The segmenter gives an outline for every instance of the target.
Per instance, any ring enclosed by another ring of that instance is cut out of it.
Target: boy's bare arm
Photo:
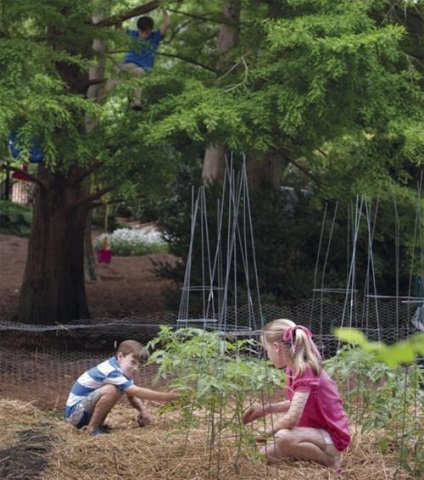
[[[127,397],[129,401],[134,408],[139,411],[139,415],[138,416],[137,421],[140,427],[143,427],[150,424],[152,422],[152,418],[151,416],[145,407],[144,403],[138,398],[134,396],[127,394]]]
[[[144,403],[138,398],[134,396],[127,393],[127,396],[128,400],[133,407],[141,413],[144,412],[145,408],[144,407]]]
[[[171,23],[170,17],[168,11],[165,9],[162,10],[163,14],[163,21],[161,26],[159,30],[160,30],[161,35],[163,36],[166,34],[170,27]]]
[[[173,391],[167,392],[161,392],[134,385],[130,387],[125,391],[129,396],[133,396],[139,399],[143,399],[148,400],[163,402],[177,400],[181,397],[177,392]]]

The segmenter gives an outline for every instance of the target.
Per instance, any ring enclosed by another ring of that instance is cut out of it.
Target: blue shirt
[[[92,392],[106,384],[111,384],[116,386],[119,390],[124,391],[131,386],[134,385],[134,381],[127,378],[119,367],[116,357],[114,356],[92,368],[80,376],[74,384],[66,403],[65,414],[66,419],[71,414],[78,403]]]
[[[152,31],[149,36],[145,39],[140,38],[138,30],[126,30],[126,32],[137,44],[136,49],[130,49],[123,60],[124,65],[130,63],[135,64],[147,71],[153,67],[158,47],[163,37],[159,30]]]

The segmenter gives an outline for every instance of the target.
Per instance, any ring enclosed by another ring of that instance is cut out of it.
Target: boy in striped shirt
[[[176,391],[162,392],[136,386],[133,379],[138,370],[140,362],[147,360],[148,356],[147,350],[138,342],[133,340],[126,340],[121,342],[114,356],[87,371],[78,378],[71,390],[65,408],[65,419],[78,429],[87,426],[88,433],[95,435],[106,433],[107,429],[104,424],[106,417],[122,396],[124,392],[132,406],[139,411],[138,422],[141,427],[150,423],[150,416],[144,409],[142,400],[165,401],[171,401],[179,399],[179,395]]]

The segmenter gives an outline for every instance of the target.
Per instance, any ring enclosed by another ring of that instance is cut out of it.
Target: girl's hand
[[[264,416],[265,415],[263,406],[258,406],[254,405],[250,407],[249,407],[243,416],[243,424],[247,424],[250,423],[255,420]]]
[[[260,433],[262,432],[258,432],[258,433],[255,437],[256,442],[259,443],[267,443],[269,441],[269,437],[266,435]]]
[[[268,429],[259,430],[255,436],[256,441],[260,443],[264,443],[268,441],[274,434],[274,430],[271,428],[266,428]]]

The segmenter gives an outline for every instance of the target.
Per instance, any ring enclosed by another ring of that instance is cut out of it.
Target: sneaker
[[[90,433],[90,435],[96,436],[103,435],[105,432],[100,428],[94,428]]]
[[[98,428],[104,432],[102,433],[107,433],[105,434],[111,433],[112,429],[112,427],[111,426],[107,424],[104,424],[102,425]]]

